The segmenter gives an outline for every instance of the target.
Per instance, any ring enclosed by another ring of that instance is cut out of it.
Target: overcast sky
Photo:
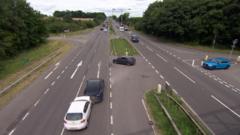
[[[117,15],[121,14],[122,10],[124,12],[129,12],[131,17],[132,16],[142,16],[144,11],[147,9],[148,5],[157,0],[27,0],[27,1],[34,9],[39,11],[44,14],[51,15],[56,10],[81,10],[87,12],[104,12],[108,15],[114,14]],[[111,10],[114,9],[116,10]]]

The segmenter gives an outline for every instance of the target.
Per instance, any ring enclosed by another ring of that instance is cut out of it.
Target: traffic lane
[[[57,78],[59,77],[55,78],[58,79],[56,80],[65,78],[69,79],[69,76],[68,75],[72,73],[72,72],[69,67],[68,72],[64,72],[67,74],[68,77]],[[74,63],[73,66],[75,67]],[[55,81],[55,83],[56,83],[56,82]],[[49,104],[49,106],[50,106],[50,105]]]
[[[1,109],[0,114],[0,120],[2,121],[6,121],[0,123],[0,127],[1,129],[0,134],[5,134],[9,132],[12,128],[14,128],[19,121],[19,118],[21,118],[25,111],[29,109],[31,107],[32,103],[36,101],[39,96],[43,93],[46,88],[47,90],[47,86],[50,86],[51,81],[55,78],[56,78],[60,71],[61,73],[63,68],[64,69],[68,61],[72,60],[74,56],[72,53],[74,53],[74,49],[70,51],[70,53],[65,56],[64,57],[61,61],[54,64],[50,66],[49,70],[44,73],[31,84],[20,93],[7,105],[3,108]],[[27,95],[32,95],[27,97],[29,98],[26,98]],[[79,47],[73,47],[76,48],[75,51]],[[49,75],[48,79],[45,77]],[[50,74],[52,70],[53,72],[54,73]],[[80,43],[79,46],[83,46]],[[59,63],[60,64],[56,66],[57,63]],[[21,106],[19,106],[19,103],[21,103]]]
[[[184,78],[182,78],[177,79],[176,74],[180,75],[179,73],[169,70],[172,65],[166,66],[164,71],[163,65],[168,64],[163,62],[163,63],[159,64],[158,59],[154,55],[151,51],[149,51],[145,48],[142,47],[142,53],[147,52],[150,59],[151,58],[156,58],[155,62],[152,62],[160,65],[156,66],[161,68],[160,72],[165,73],[165,77],[169,80],[172,80],[174,88],[178,91],[180,95],[184,97],[186,100],[202,118],[205,117],[205,122],[207,121],[210,123],[206,123],[216,132],[222,133],[227,132],[233,134],[235,133],[231,130],[236,130],[236,126],[231,126],[230,131],[228,126],[230,122],[236,124],[234,125],[239,125],[239,121],[229,110],[225,108],[220,104],[216,102],[211,98],[211,94],[214,93],[215,95],[219,95],[219,89],[223,90],[221,95],[225,95],[227,94],[230,98],[235,104],[230,103],[231,107],[233,107],[235,111],[238,111],[238,106],[237,101],[238,103],[238,97],[232,93],[226,92],[225,88],[224,88],[220,86],[215,82],[211,82],[211,81],[213,81],[208,78],[204,78],[205,76],[199,73],[195,70],[191,69],[191,67],[188,67],[182,63],[180,63],[179,64],[176,59],[171,59],[176,62],[171,62],[174,63],[178,63],[178,64],[178,66],[181,65],[180,67],[185,67],[180,69],[184,71],[183,73],[186,73],[192,76],[190,77],[198,83],[202,83],[195,87],[190,87],[191,85],[183,83]],[[215,124],[211,125],[211,121],[210,122],[207,120],[217,121],[218,121],[218,124]],[[187,73],[190,71],[197,72],[195,73],[194,74],[199,74],[194,77],[192,77],[193,73]],[[220,112],[216,114],[216,110],[224,110]],[[211,83],[206,83],[206,80],[210,81]],[[139,49],[142,46],[138,46]],[[169,76],[172,74],[172,77]],[[170,58],[171,57],[169,57],[168,62]],[[199,78],[201,79],[203,80],[199,80]],[[213,112],[215,113],[210,113]]]
[[[93,59],[89,61],[88,71],[86,74],[86,79],[84,83],[83,88],[80,93],[79,95],[83,95],[84,88],[86,87],[86,80],[91,79],[96,79],[98,75],[98,70],[99,72],[99,78],[104,79],[105,81],[104,99],[103,102],[94,105],[92,109],[91,115],[87,129],[78,132],[66,131],[65,129],[64,134],[64,135],[68,135],[79,134],[79,132],[81,132],[81,134],[89,134],[93,135],[106,134],[110,134],[110,118],[109,101],[109,90],[108,73],[106,69],[104,73],[104,68],[97,68],[99,67],[98,65],[99,61],[103,61],[103,63],[101,63],[101,67],[108,67],[108,63],[104,63],[104,59],[108,59],[107,55],[101,55],[107,52],[104,52],[105,48],[109,46],[108,41],[104,34],[102,34],[100,39],[98,43],[97,44],[98,47],[93,49],[94,51],[94,55]],[[96,53],[95,49],[97,49]]]
[[[112,74],[111,78],[112,84],[112,97],[113,119],[113,130],[114,134],[128,135],[132,134],[143,135],[150,135],[154,134],[151,125],[149,125],[149,121],[146,113],[143,106],[142,101],[145,91],[156,88],[158,83],[160,83],[161,80],[151,67],[147,64],[143,60],[140,56],[136,56],[136,66],[128,66],[113,64],[111,67]]]

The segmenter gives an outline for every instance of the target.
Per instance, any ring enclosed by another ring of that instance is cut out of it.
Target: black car
[[[135,65],[136,61],[137,60],[133,57],[119,57],[115,59],[113,59],[113,63],[117,64],[130,65]]]
[[[99,29],[102,31],[105,29],[102,27]]]
[[[84,91],[84,95],[86,96],[90,96],[91,99],[93,103],[97,103],[102,101],[103,99],[103,95],[105,84],[104,85],[104,80],[102,79],[94,79],[90,80],[87,80],[87,84],[85,89]]]
[[[139,42],[139,40],[138,36],[134,35],[131,36],[131,41],[137,43]]]

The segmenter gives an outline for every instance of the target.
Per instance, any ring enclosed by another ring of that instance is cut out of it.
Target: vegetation
[[[229,49],[233,39],[240,37],[240,0],[203,0],[199,1],[193,0],[165,0],[163,1],[157,1],[151,4],[145,12],[142,19],[138,19],[137,23],[133,21],[137,19],[132,19],[133,24],[135,24],[136,28],[145,32],[152,35],[170,38],[179,41],[195,42],[195,43],[208,45],[214,47],[216,44]],[[236,47],[240,48],[239,46]]]
[[[24,50],[32,48],[37,46],[44,42],[47,36],[47,32],[46,28],[42,19],[42,15],[38,12],[32,9],[29,5],[25,0],[1,0],[0,3],[0,57],[0,61],[7,58],[15,56],[20,52]],[[1,69],[2,71],[1,67],[4,65],[0,65],[0,71]]]
[[[127,40],[120,38],[116,39],[111,39],[111,46],[112,54],[116,56],[123,56],[121,55],[125,56],[127,55],[129,56],[138,55],[138,53],[135,48],[134,49]]]
[[[181,107],[169,97],[168,97],[164,91],[160,94],[157,94],[153,91],[151,91],[145,94],[146,97],[148,105],[150,109],[152,115],[157,126],[164,135],[172,134],[176,134],[176,133],[172,131],[175,131],[172,126],[168,119],[163,110],[158,103],[156,97],[153,95],[156,95],[160,100],[167,110],[175,122],[178,128],[183,135],[200,135],[202,134],[195,124],[194,124],[184,111],[180,108]],[[177,101],[178,101],[177,97],[176,100]]]

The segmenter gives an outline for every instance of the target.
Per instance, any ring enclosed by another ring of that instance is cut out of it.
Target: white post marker
[[[80,61],[77,66],[77,67],[73,73],[70,78],[73,79],[73,78],[78,70],[81,65],[82,67],[82,61]]]
[[[201,66],[203,66],[203,61],[201,61]]]
[[[125,50],[126,56],[128,56],[128,52],[126,47],[126,52]]]
[[[98,63],[98,68],[97,77],[99,80],[100,75],[101,63],[101,62]]]
[[[161,84],[158,84],[158,89],[157,89],[159,94],[161,94],[162,87]]]
[[[192,63],[192,67],[196,66],[195,65],[195,60],[193,59]]]

